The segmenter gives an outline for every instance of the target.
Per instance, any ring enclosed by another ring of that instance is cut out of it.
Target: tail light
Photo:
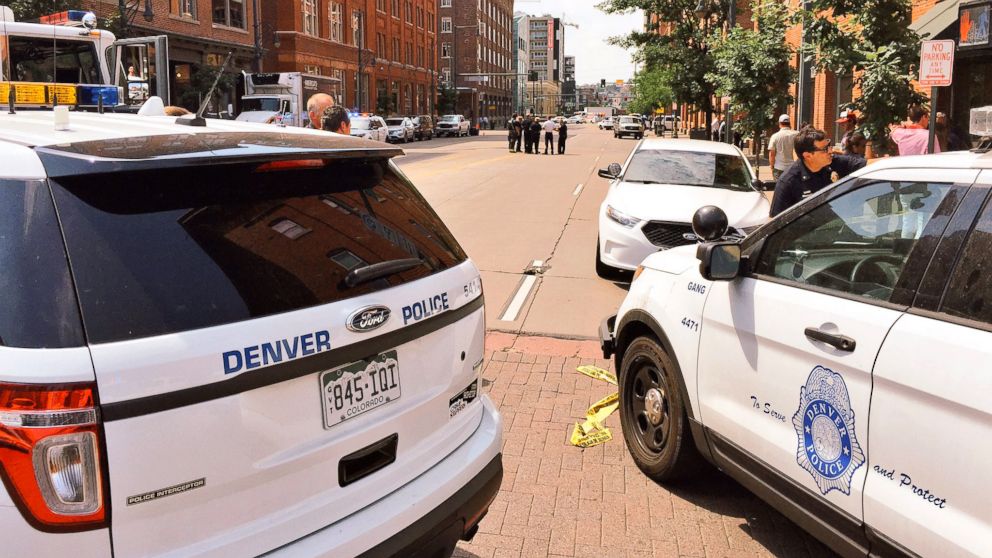
[[[37,528],[46,531],[77,531],[105,527],[107,516],[102,484],[98,415],[95,404],[95,384],[40,385],[0,383],[0,473],[11,496],[26,519]]]

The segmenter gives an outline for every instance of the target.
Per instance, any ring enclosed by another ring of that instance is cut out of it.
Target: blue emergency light
[[[81,106],[98,106],[102,97],[102,104],[106,107],[112,107],[121,104],[122,93],[120,87],[102,85],[98,86],[90,85],[79,85],[77,91],[77,104]]]
[[[62,12],[41,16],[39,20],[41,24],[58,25],[76,24],[81,25],[84,17],[89,12],[82,10],[69,10]]]

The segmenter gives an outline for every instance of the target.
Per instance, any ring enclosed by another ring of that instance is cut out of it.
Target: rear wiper
[[[350,288],[376,279],[405,271],[426,263],[423,259],[417,258],[408,258],[385,261],[356,268],[350,271],[344,279],[344,284]]]

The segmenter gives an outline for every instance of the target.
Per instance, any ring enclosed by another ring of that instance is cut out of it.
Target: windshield
[[[639,119],[632,117],[624,117],[620,119],[621,124],[622,123],[639,123],[640,121]]]
[[[366,130],[370,129],[370,125],[371,119],[366,117],[353,117],[350,122],[352,130]]]
[[[277,112],[280,110],[280,102],[278,98],[259,98],[255,99],[242,99],[242,112],[262,111]]]
[[[4,72],[9,67],[14,81],[98,84],[103,82],[94,43],[90,41],[82,41],[34,37],[10,36],[9,41],[10,60],[4,64]]]
[[[393,118],[387,119],[386,120],[387,126],[400,126],[404,125],[404,119]]]
[[[670,184],[721,188],[736,191],[754,191],[744,160],[741,156],[687,151],[661,150],[646,149],[635,152],[623,176],[623,181],[628,182],[656,184]]]
[[[446,116],[442,116],[441,121],[444,122],[456,122],[458,121],[458,117],[454,115],[444,115]]]

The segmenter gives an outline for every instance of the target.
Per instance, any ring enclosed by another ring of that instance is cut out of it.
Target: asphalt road
[[[570,126],[566,155],[512,153],[508,151],[505,131],[484,131],[481,136],[457,139],[449,138],[400,145],[407,154],[396,161],[435,208],[481,271],[487,304],[487,330],[580,339],[594,339],[600,319],[615,312],[626,293],[627,284],[597,278],[594,267],[598,211],[609,183],[596,172],[613,162],[623,163],[637,142],[632,139],[614,139],[612,133],[589,124]],[[533,275],[524,272],[540,261],[541,272]]]

